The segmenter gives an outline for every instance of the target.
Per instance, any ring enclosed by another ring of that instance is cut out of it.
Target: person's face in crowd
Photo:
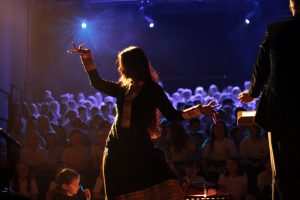
[[[72,121],[77,117],[77,113],[75,111],[71,110],[69,111],[68,112],[67,118],[68,117],[70,121]]]
[[[19,163],[17,166],[17,173],[19,177],[23,179],[27,178],[29,174],[29,170],[28,166],[24,163]]]
[[[172,94],[172,97],[174,101],[179,101],[181,98],[180,94],[176,92]]]
[[[80,109],[78,109],[78,113],[81,118],[81,119],[85,119],[87,117],[87,113],[88,114],[86,109],[82,108]]]
[[[218,89],[215,85],[211,85],[209,89],[209,93],[212,94],[216,93],[218,90]]]
[[[49,111],[49,105],[47,104],[43,104],[41,107],[41,114],[46,115],[48,115]]]
[[[215,126],[213,131],[214,133],[215,138],[224,138],[225,131],[224,128],[225,128],[222,123],[217,123]]]
[[[228,171],[229,174],[233,174],[237,172],[237,168],[238,166],[236,161],[234,160],[229,159],[229,160],[226,161],[226,167]]]
[[[98,108],[94,107],[93,107],[90,112],[90,115],[93,116],[94,116],[100,112]]]
[[[109,106],[106,104],[106,105],[101,107],[102,114],[106,116],[110,114]]]
[[[108,101],[107,103],[106,101],[106,104],[108,108],[107,112],[110,113],[111,113],[111,112],[114,108],[114,103],[112,101]]]
[[[94,131],[99,129],[99,123],[97,123],[97,120],[93,118],[90,122],[90,126],[89,126],[91,130],[93,130]]]
[[[73,147],[77,147],[81,146],[81,133],[79,132],[74,132],[71,136],[71,143]]]
[[[51,91],[47,90],[46,90],[44,94],[44,96],[46,99],[51,97],[52,95]]]
[[[82,124],[82,120],[78,117],[76,117],[72,122],[72,127],[76,128],[80,128]]]
[[[62,184],[63,189],[66,191],[67,196],[72,196],[76,195],[80,187],[80,178],[78,177],[79,178],[74,178],[71,182],[70,184]]]
[[[71,101],[67,104],[69,104],[69,108],[72,109],[76,109],[76,102],[75,101]]]
[[[66,112],[68,109],[67,104],[62,103],[61,105],[60,103],[60,114],[62,114],[66,113]]]
[[[250,88],[250,81],[245,81],[244,84],[244,88],[245,90],[249,90]]]
[[[59,105],[56,103],[54,102],[50,104],[50,108],[51,112],[58,112],[59,110]]]
[[[191,96],[192,95],[190,91],[189,90],[185,90],[182,95],[185,99],[189,99]]]
[[[29,106],[31,113],[34,114],[38,113],[38,108],[36,104],[35,103],[31,103]]]
[[[77,98],[78,102],[85,99],[84,94],[82,93],[78,93],[78,94]]]

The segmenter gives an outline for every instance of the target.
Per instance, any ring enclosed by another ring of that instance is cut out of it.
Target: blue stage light
[[[155,25],[154,22],[150,22],[152,23],[149,23],[149,27],[152,28],[154,28]]]
[[[245,23],[248,24],[250,24],[250,20],[249,19],[245,19]]]
[[[84,21],[81,25],[81,26],[83,29],[87,28],[87,25]]]

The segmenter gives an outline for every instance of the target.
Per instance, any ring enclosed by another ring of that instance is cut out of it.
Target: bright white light
[[[154,22],[150,22],[152,23],[149,23],[149,27],[152,28],[155,26]]]
[[[87,25],[84,21],[81,25],[81,26],[84,30],[87,26]]]
[[[250,20],[249,19],[245,19],[245,23],[248,24],[250,24]]]

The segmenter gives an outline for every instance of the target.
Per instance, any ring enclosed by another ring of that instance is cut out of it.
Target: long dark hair
[[[158,81],[158,76],[156,72],[152,67],[149,62],[147,57],[143,50],[139,47],[135,46],[130,46],[122,50],[118,55],[118,68],[121,76],[119,80],[122,86],[127,87],[128,87],[133,83],[135,83],[141,81],[147,81],[152,80],[156,82]]]
[[[135,84],[141,81],[145,82],[152,81],[157,82],[159,81],[159,77],[157,73],[154,69],[150,64],[146,55],[143,50],[139,47],[135,46],[130,46],[122,50],[118,55],[118,68],[120,75],[119,81],[122,87],[129,89],[132,84]],[[150,119],[148,128],[150,135],[152,139],[157,139],[160,135],[158,127],[160,119],[160,114],[158,109],[153,109],[150,115]]]

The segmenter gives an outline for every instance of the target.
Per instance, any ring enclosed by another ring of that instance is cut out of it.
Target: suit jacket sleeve
[[[256,61],[254,65],[254,69],[252,74],[250,88],[250,96],[255,98],[259,96],[261,91],[262,91],[264,85],[268,80],[270,73],[270,58],[269,53],[270,49],[269,44],[269,29],[265,32],[265,37],[261,44],[260,43],[258,55],[256,59]]]

